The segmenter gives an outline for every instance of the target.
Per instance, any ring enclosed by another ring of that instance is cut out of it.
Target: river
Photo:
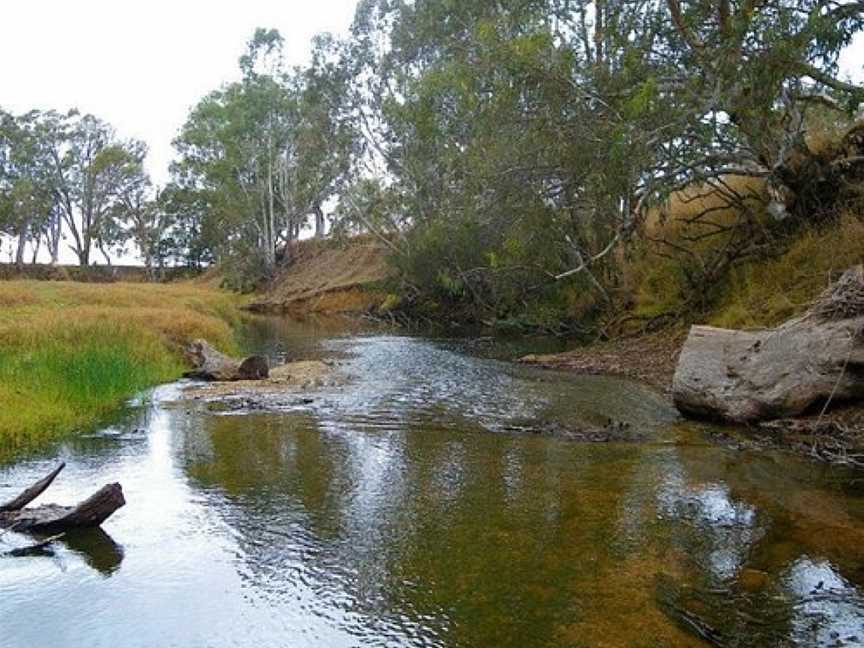
[[[477,342],[423,338],[261,318],[247,328],[245,345],[278,358],[330,358],[351,377],[347,384],[310,391],[276,411],[223,411],[181,398],[180,384],[162,386],[136,399],[112,425],[0,468],[0,501],[50,470],[59,458],[69,464],[43,500],[72,503],[108,481],[122,481],[128,503],[98,531],[68,537],[53,557],[0,558],[0,644],[5,648],[45,646],[129,647],[476,646],[815,646],[864,644],[864,476],[776,452],[736,450],[713,441],[708,428],[681,421],[665,400],[648,388],[625,380],[545,371],[487,358]],[[609,417],[627,424],[637,440],[609,443],[580,443],[538,431],[603,425]],[[7,533],[0,548],[27,541]]]

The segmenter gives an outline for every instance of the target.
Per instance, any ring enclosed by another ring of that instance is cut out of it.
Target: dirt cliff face
[[[365,311],[383,301],[385,293],[375,289],[375,285],[392,276],[393,270],[386,260],[386,248],[367,237],[359,237],[341,244],[329,241],[304,241],[294,245],[291,251],[291,261],[282,268],[260,296],[248,305],[249,309],[258,312],[332,313]]]

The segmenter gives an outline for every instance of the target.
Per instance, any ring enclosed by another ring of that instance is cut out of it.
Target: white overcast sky
[[[74,106],[112,123],[121,136],[140,138],[150,145],[149,171],[157,182],[165,182],[172,154],[171,141],[192,107],[204,94],[237,77],[237,60],[256,27],[277,28],[285,38],[289,63],[301,63],[307,60],[313,35],[322,32],[346,33],[353,17],[356,0],[153,0],[132,2],[127,0],[21,0],[4,2],[0,22],[0,108],[19,113],[33,108],[65,110]]]

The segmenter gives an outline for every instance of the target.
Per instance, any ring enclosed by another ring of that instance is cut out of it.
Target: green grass
[[[101,285],[54,282],[13,281],[0,283],[0,459],[37,447],[64,436],[93,426],[98,420],[116,410],[128,398],[150,386],[176,378],[183,371],[182,347],[193,338],[204,337],[225,351],[236,351],[232,326],[236,317],[236,298],[203,285],[191,283],[167,285],[121,284]]]

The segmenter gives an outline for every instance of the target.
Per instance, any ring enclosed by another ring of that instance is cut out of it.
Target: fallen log
[[[679,410],[686,414],[743,423],[799,415],[816,406],[864,398],[864,270],[859,266],[846,272],[837,283],[822,296],[807,313],[774,329],[759,331],[738,331],[705,326],[692,326],[679,358],[672,386],[673,399]]]
[[[56,469],[30,487],[26,489],[18,496],[5,504],[0,505],[0,512],[16,511],[20,510],[34,500],[46,490],[65,466],[65,463],[61,462]]]
[[[98,527],[114,513],[125,504],[122,488],[118,483],[106,485],[87,499],[76,506],[63,506],[52,504],[29,508],[24,508],[43,492],[51,483],[65,466],[61,463],[56,469],[5,505],[0,510],[0,527],[24,533],[50,533],[63,532],[73,529]]]
[[[195,340],[186,348],[186,355],[194,369],[185,372],[184,377],[213,381],[265,380],[269,375],[269,362],[265,356],[249,356],[241,361],[230,357],[218,351],[204,340]]]

